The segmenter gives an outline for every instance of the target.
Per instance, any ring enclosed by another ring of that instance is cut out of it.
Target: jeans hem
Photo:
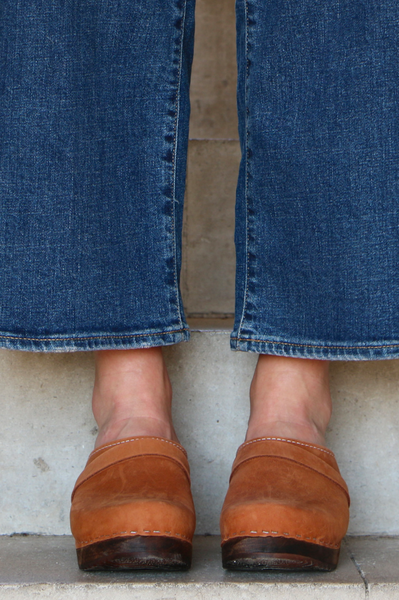
[[[157,332],[144,332],[140,333],[112,334],[107,333],[97,334],[74,335],[26,336],[11,334],[0,334],[0,348],[14,350],[49,353],[52,352],[64,352],[87,351],[117,349],[126,349],[147,348],[161,346],[171,345],[182,342],[188,341],[190,337],[190,333],[188,329],[178,329],[176,330]]]
[[[325,360],[359,361],[374,360],[382,360],[399,358],[399,341],[376,343],[360,343],[356,345],[342,345],[325,342],[326,343],[298,343],[285,340],[264,340],[252,338],[243,338],[232,335],[230,343],[232,350],[281,356]]]

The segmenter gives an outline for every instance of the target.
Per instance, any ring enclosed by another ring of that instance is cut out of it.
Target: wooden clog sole
[[[157,536],[134,536],[115,538],[91,544],[82,548],[77,548],[77,555],[79,567],[86,571],[102,571],[111,570],[115,571],[136,570],[152,570],[167,571],[186,570],[191,567],[192,546],[189,542],[173,538]]]
[[[306,571],[331,571],[335,569],[338,563],[339,555],[339,549],[333,549],[311,543],[283,537],[249,537],[245,538],[236,538],[223,543],[222,552],[223,568],[231,570],[246,570],[250,571],[273,570]]]

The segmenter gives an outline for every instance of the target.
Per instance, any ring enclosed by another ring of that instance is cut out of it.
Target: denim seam
[[[48,338],[34,337],[20,337],[17,335],[12,336],[10,335],[0,335],[0,339],[20,340],[45,342],[46,341],[67,341],[65,340],[76,341],[98,339],[119,339],[124,338],[147,337],[185,332],[190,330],[183,328],[176,330],[162,331],[139,334],[131,333],[133,334],[109,335],[96,335],[81,337],[70,337],[72,336],[62,337],[64,336],[56,337],[56,336]]]
[[[178,142],[179,130],[180,100],[181,89],[182,69],[184,45],[184,41],[186,18],[187,0],[184,0],[182,16],[182,22],[180,36],[180,47],[179,66],[177,82],[176,98],[175,109],[176,113],[174,131],[174,144],[172,161],[173,181],[172,204],[172,233],[174,242],[173,247],[174,271],[174,275],[175,291],[177,304],[179,323],[182,328],[183,326],[182,307],[180,302],[178,276],[177,275],[177,260],[176,247],[177,243],[176,234],[176,219],[175,212],[176,192],[176,179],[177,175],[176,160]]]
[[[238,334],[239,336],[243,326],[247,305],[248,295],[248,281],[249,259],[249,236],[248,213],[248,196],[249,178],[248,174],[249,170],[249,157],[248,153],[249,143],[249,131],[248,118],[249,104],[248,99],[249,89],[249,14],[248,0],[245,0],[245,36],[246,68],[245,97],[245,215],[246,245],[245,285],[244,286],[244,298],[241,318],[238,330]]]
[[[285,341],[274,341],[251,338],[237,337],[232,337],[231,340],[239,342],[251,342],[268,344],[277,345],[281,345],[294,346],[306,348],[327,349],[369,349],[390,348],[399,347],[399,344],[366,345],[350,346],[328,345],[324,345],[304,344],[296,343]]]

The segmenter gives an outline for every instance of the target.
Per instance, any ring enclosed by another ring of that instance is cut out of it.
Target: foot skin
[[[151,436],[162,437],[179,442],[172,423],[171,408],[172,390],[161,348],[99,351],[95,353],[96,369],[92,403],[93,413],[99,429],[95,447],[123,438],[142,436]]]
[[[250,394],[251,406],[250,417],[245,441],[261,437],[280,437],[294,439],[325,446],[325,434],[331,415],[331,398],[329,384],[329,361],[260,355],[251,386]]]

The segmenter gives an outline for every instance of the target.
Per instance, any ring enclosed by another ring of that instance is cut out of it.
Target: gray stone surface
[[[89,353],[46,355],[4,350],[0,351],[0,403],[1,407],[0,436],[1,491],[0,498],[0,533],[26,532],[60,534],[69,533],[69,500],[73,485],[84,465],[88,455],[93,447],[96,432],[95,423],[90,411],[91,389],[93,378],[93,356]]]
[[[365,596],[364,584],[348,554],[343,552],[338,569],[332,573],[236,573],[224,571],[221,566],[219,541],[218,537],[195,538],[194,543],[193,567],[190,571],[182,573],[152,573],[141,572],[119,573],[86,573],[79,571],[76,561],[73,540],[68,537],[25,537],[4,538],[0,539],[0,596],[6,600],[21,600],[34,597],[49,598],[56,600],[73,599],[120,600],[256,600],[261,598],[267,600],[329,600],[363,600]]]
[[[213,139],[217,138],[228,139],[238,139],[236,100],[235,20],[234,0],[197,0],[195,49],[193,67],[191,87],[191,109],[190,138]]]
[[[93,377],[93,360],[90,353],[44,355],[1,350],[0,355],[0,400],[2,408],[0,427],[1,492],[0,497],[0,533],[27,532],[50,534],[69,534],[69,500],[73,485],[93,447],[96,430],[90,407],[91,389]],[[174,413],[178,434],[189,455],[192,472],[193,489],[198,517],[198,533],[218,534],[219,514],[226,490],[231,466],[237,447],[243,441],[248,413],[248,391],[257,355],[230,352],[228,331],[214,330],[208,322],[206,333],[194,332],[190,342],[165,349],[174,388]],[[348,482],[352,498],[350,534],[399,534],[399,513],[397,506],[399,487],[398,469],[399,431],[397,427],[399,394],[399,361],[362,363],[334,363],[331,368],[334,405],[333,419],[328,434],[328,443],[336,454],[343,474]],[[192,324],[198,328],[198,321]]]
[[[397,600],[399,597],[399,538],[394,538],[360,537],[360,538],[347,538],[347,547],[352,555],[353,559],[364,579],[366,583],[369,600]]]
[[[386,361],[333,363],[331,369],[331,385],[333,400],[333,417],[329,428],[327,440],[336,455],[341,471],[349,486],[352,499],[350,533],[363,535],[372,533],[397,535],[399,531],[399,513],[397,500],[399,492],[399,360]]]
[[[235,254],[234,234],[235,193],[240,157],[239,143],[234,141],[191,141],[189,147],[187,187],[186,191],[182,278],[182,291],[185,308],[188,315],[221,315],[234,313]]]

